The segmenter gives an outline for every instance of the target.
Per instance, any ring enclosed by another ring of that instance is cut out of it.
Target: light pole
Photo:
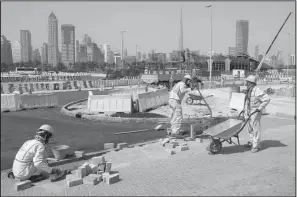
[[[121,45],[121,57],[122,69],[124,67],[124,63],[123,59],[125,58],[123,58],[124,54],[123,56],[124,49],[123,51],[124,43],[124,33],[127,31],[120,31],[122,39],[121,42],[122,40]]]
[[[212,80],[212,5],[207,5],[204,7],[209,8],[210,8],[210,83]]]

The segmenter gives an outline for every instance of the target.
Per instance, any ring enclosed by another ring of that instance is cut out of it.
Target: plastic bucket
[[[68,152],[69,146],[65,145],[57,145],[59,146],[52,147],[52,151],[55,158],[60,160],[61,159],[67,158],[66,157]]]

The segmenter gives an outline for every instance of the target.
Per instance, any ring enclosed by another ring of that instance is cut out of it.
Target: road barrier
[[[21,103],[20,108],[23,109],[29,109],[45,107],[55,107],[59,105],[58,100],[58,96],[55,94],[29,94],[25,95],[21,95]]]
[[[112,113],[119,112],[132,113],[133,107],[132,95],[112,95],[114,96],[106,95],[89,95],[88,100],[88,109],[89,113],[99,113],[97,112]]]
[[[167,89],[163,89],[161,90],[157,90],[152,92],[148,92],[140,94],[138,94],[138,106],[139,112],[144,112],[150,109],[155,109],[163,105],[168,104],[169,94]]]
[[[125,89],[115,90],[111,90],[107,93],[110,95],[117,95],[130,94],[132,96],[133,100],[136,100],[137,99],[137,95],[143,93],[147,92],[146,91],[146,88],[145,87],[141,87],[139,88],[135,88]]]
[[[16,94],[2,94],[1,97],[1,112],[6,111],[15,111],[20,110],[21,100],[21,99],[20,95]]]

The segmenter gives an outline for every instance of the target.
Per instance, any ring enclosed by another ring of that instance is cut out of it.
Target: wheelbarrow
[[[200,106],[201,104],[202,99],[205,103],[205,100],[203,99],[210,97],[214,95],[210,95],[203,98],[203,96],[201,95],[189,94],[189,96],[186,101],[187,104],[190,105],[194,103],[194,101],[199,101]],[[207,104],[206,102],[205,104]]]
[[[257,111],[253,112],[246,120],[240,120],[240,116],[243,114],[243,110],[239,115],[237,119],[229,119],[212,127],[206,130],[202,133],[210,138],[210,143],[207,149],[209,152],[209,154],[217,154],[221,152],[222,147],[222,143],[226,141],[230,144],[233,144],[237,146],[240,145],[239,138],[239,134],[243,129],[253,114],[257,113]],[[237,139],[237,145],[236,143],[232,141],[232,137]]]

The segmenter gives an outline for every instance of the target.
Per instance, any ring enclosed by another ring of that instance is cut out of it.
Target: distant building
[[[58,20],[54,13],[52,11],[48,18],[48,64],[53,65],[51,66],[56,67],[58,64],[60,58],[58,44]]]
[[[173,51],[169,54],[170,58],[169,56],[169,61],[181,61],[181,52],[179,51]]]
[[[255,51],[254,58],[259,61],[258,59],[259,53],[259,45],[256,45],[255,47]]]
[[[87,60],[87,45],[85,44],[79,44],[79,42],[77,39],[76,44],[76,62],[86,62]]]
[[[87,45],[88,45],[92,43],[92,41],[91,37],[88,36],[88,34],[84,34],[84,37],[82,42]]]
[[[236,47],[229,47],[229,53],[227,53],[231,56],[236,56]]]
[[[110,50],[110,45],[105,44],[103,45],[104,57],[104,62],[107,63],[111,63],[110,55],[111,49]]]
[[[126,59],[124,58],[128,56],[128,49],[126,47],[124,50],[124,54],[123,58]]]
[[[131,63],[136,62],[136,56],[126,56],[125,61],[126,63],[133,64]]]
[[[263,55],[261,53],[258,57],[258,61],[261,62],[263,58]]]
[[[237,20],[236,23],[236,52],[239,53],[248,54],[248,48],[249,30],[249,22],[246,20]]]
[[[37,50],[34,50],[33,55],[33,61],[36,61],[41,62],[41,57],[39,49],[35,49]]]
[[[22,61],[21,56],[21,45],[19,41],[14,41],[11,43],[12,53],[13,63],[17,63]]]
[[[114,57],[113,55],[114,59],[114,62],[117,68],[119,68],[121,65],[121,57],[120,53],[114,53]]]
[[[295,59],[295,55],[293,53],[290,57],[290,65],[296,65]]]
[[[62,46],[61,53],[61,60],[64,65],[67,66],[73,65],[75,62],[75,27],[72,25],[62,25],[61,28],[61,48]]]
[[[142,61],[145,61],[146,59],[146,54],[144,52],[142,55]]]
[[[12,54],[11,44],[9,40],[8,41],[4,35],[2,35],[1,38],[1,63],[10,64],[12,64],[13,63]]]
[[[141,52],[137,52],[137,61],[141,61]]]
[[[42,64],[43,64],[47,65],[48,63],[48,47],[47,43],[43,43],[42,47],[41,48],[41,60]]]
[[[32,60],[32,51],[31,38],[31,34],[29,30],[20,30],[20,36],[21,52],[21,58],[23,62],[27,62]]]
[[[166,53],[151,53],[147,55],[149,56],[148,57],[149,61],[158,62],[166,62]]]

